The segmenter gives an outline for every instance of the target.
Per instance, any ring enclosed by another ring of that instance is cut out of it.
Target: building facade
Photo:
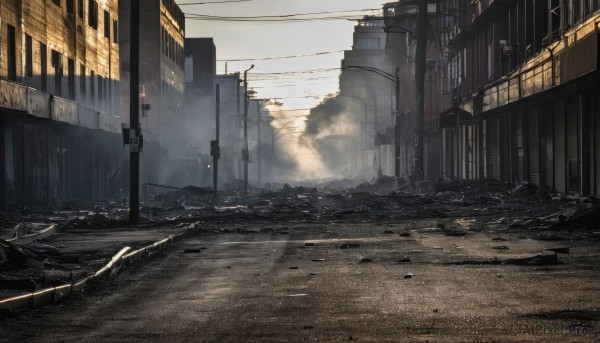
[[[443,28],[442,40],[447,56],[447,68],[453,96],[453,105],[440,115],[440,125],[443,131],[443,167],[447,176],[471,179],[495,178],[511,184],[525,181],[544,186],[564,194],[571,193],[584,195],[600,193],[600,109],[598,80],[598,34],[600,2],[594,0],[474,1],[452,0],[441,3],[439,19]]]
[[[185,38],[185,109],[186,115],[184,133],[186,138],[187,150],[186,157],[188,161],[189,169],[197,169],[193,172],[198,175],[198,185],[205,186],[212,185],[212,172],[211,141],[216,139],[216,48],[212,38]]]
[[[357,163],[360,170],[359,174],[374,179],[378,174],[389,175],[394,175],[394,152],[392,127],[394,120],[392,113],[395,108],[394,83],[376,72],[379,70],[388,73],[394,73],[394,69],[388,62],[386,58],[387,35],[384,30],[384,22],[380,16],[367,16],[357,22],[353,35],[353,45],[351,50],[344,51],[344,58],[342,62],[342,72],[340,76],[340,93],[336,100],[344,103],[344,108],[354,113],[353,121],[356,125],[351,131],[343,134],[351,134],[357,141],[359,156]]]
[[[2,126],[0,143],[2,150],[0,186],[3,196],[0,200],[0,207],[59,204],[70,199],[96,199],[111,196],[122,187],[121,166],[124,160],[119,137],[121,118],[115,114],[119,90],[119,18],[116,0],[99,2],[95,0],[3,0],[0,4],[0,108]]]
[[[140,2],[140,69],[139,73],[140,97],[140,124],[144,140],[144,152],[141,156],[142,162],[142,182],[148,182],[184,186],[187,180],[180,173],[185,167],[186,161],[185,156],[187,146],[185,136],[181,134],[185,124],[184,111],[184,58],[185,16],[173,0],[145,0]],[[130,93],[129,89],[130,73],[130,0],[120,0],[119,5],[119,14],[122,19],[120,34],[122,41],[120,53],[121,65],[121,96],[120,109],[121,113],[129,113]]]

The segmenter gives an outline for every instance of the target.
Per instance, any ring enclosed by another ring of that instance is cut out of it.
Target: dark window
[[[12,25],[8,25],[7,49],[8,79],[16,82],[17,71],[16,70],[17,63],[16,62],[16,38],[15,29]]]
[[[78,3],[78,15],[80,19],[83,19],[84,17],[84,0],[79,0]]]
[[[113,43],[118,43],[118,24],[117,20],[113,20]]]
[[[75,98],[75,64],[73,60],[72,59],[68,59],[68,85],[69,99],[74,100]]]
[[[74,15],[74,0],[66,0],[66,5],[67,13],[73,15]]]
[[[104,37],[109,39],[110,41],[110,16],[109,12],[105,10],[104,13]]]
[[[88,25],[93,28],[96,29],[98,28],[98,5],[97,1],[93,0],[89,0],[88,13]]]
[[[61,5],[61,1],[59,0],[52,0],[52,1],[55,5],[60,7]]]
[[[46,92],[47,90],[47,54],[46,45],[42,43],[40,43],[40,48],[41,70],[41,91]]]
[[[33,78],[33,55],[32,38],[30,35],[26,35],[25,40],[25,65],[26,63],[25,70],[25,76],[29,78]]]
[[[103,77],[99,75],[97,76],[98,92],[98,109],[99,107],[100,109],[104,102],[103,86]]]
[[[80,67],[80,96],[79,94],[80,101],[85,102],[86,94],[86,69],[85,65],[82,64]]]
[[[95,74],[93,70],[91,71],[90,72],[90,88],[91,102],[91,106],[94,107],[95,105]]]
[[[51,63],[54,70],[54,75],[55,87],[54,91],[55,95],[60,96],[62,95],[62,78],[63,74],[62,63],[62,57],[60,53],[52,49],[51,56]]]

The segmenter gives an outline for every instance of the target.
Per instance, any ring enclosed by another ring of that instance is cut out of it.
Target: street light
[[[244,148],[242,152],[242,156],[244,163],[244,193],[247,193],[248,183],[248,163],[249,159],[248,142],[248,119],[247,121],[248,113],[248,106],[249,104],[247,92],[247,74],[248,72],[256,66],[252,63],[251,67],[244,71],[244,93],[245,91],[244,98]]]
[[[393,75],[383,70],[377,68],[366,66],[346,66],[341,69],[349,69],[353,68],[371,72],[381,76],[395,83],[396,97],[395,111],[396,117],[396,121],[400,111],[400,82],[399,69],[400,68],[396,67],[395,74]],[[400,171],[399,160],[397,155],[398,151],[395,152],[394,175],[399,178]],[[381,168],[381,149],[379,146],[379,160],[378,173],[377,178],[379,179],[382,173]],[[395,143],[395,148],[397,145],[398,137],[394,137]]]

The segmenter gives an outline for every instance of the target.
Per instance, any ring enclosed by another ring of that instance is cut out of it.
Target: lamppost
[[[248,72],[256,66],[252,63],[251,67],[244,71],[244,147],[242,153],[244,164],[244,193],[247,193],[248,183],[248,164],[249,160],[248,143],[248,106],[249,104],[247,92],[247,74]]]
[[[395,88],[396,92],[395,97],[395,115],[397,120],[400,113],[400,82],[399,69],[397,66],[393,75],[383,70],[374,67],[364,66],[346,66],[341,69],[349,69],[353,68],[371,72],[381,76],[395,83]],[[394,173],[396,177],[399,177],[400,172],[398,155],[395,156]],[[381,169],[381,156],[379,160],[378,173],[378,180],[380,177],[382,172]],[[398,141],[399,137],[395,137],[395,141]],[[395,154],[399,153],[396,150]]]

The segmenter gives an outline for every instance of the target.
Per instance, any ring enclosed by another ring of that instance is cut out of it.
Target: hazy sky
[[[186,37],[214,37],[218,60],[274,57],[338,51],[351,49],[353,28],[356,21],[342,20],[328,20],[288,23],[269,23],[221,21],[203,21],[186,19]],[[288,109],[312,107],[320,101],[315,99],[295,99],[295,97],[320,96],[337,91],[339,70],[298,75],[264,76],[259,73],[273,73],[332,68],[339,68],[342,57],[342,52],[324,55],[278,60],[228,62],[228,72],[243,71],[255,63],[256,67],[249,74],[249,87],[255,87],[260,98],[288,98],[281,100]],[[347,11],[369,9],[379,9],[385,1],[379,0],[253,0],[244,2],[184,6],[180,8],[187,14],[193,14],[234,17],[271,16],[316,12]],[[225,62],[217,62],[219,73],[225,73]],[[370,11],[361,12],[343,13],[343,15],[375,14]],[[177,0],[178,4],[198,2],[203,0]],[[319,16],[334,16],[337,14],[327,14]],[[263,80],[277,77],[278,80]],[[317,17],[320,15],[312,15],[308,17]]]

